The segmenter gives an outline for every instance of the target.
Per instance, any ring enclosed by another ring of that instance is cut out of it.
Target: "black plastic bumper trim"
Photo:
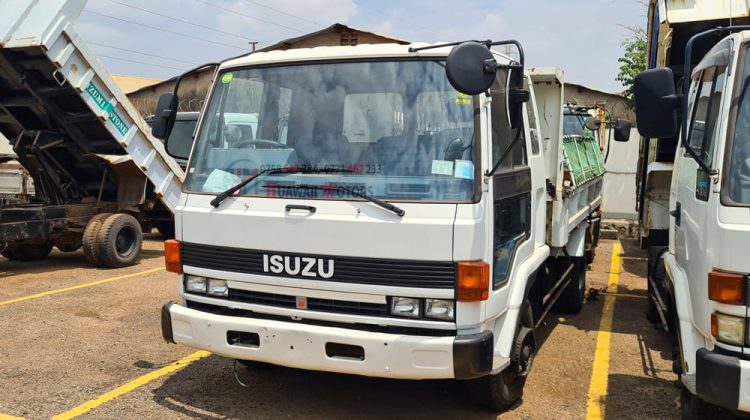
[[[161,311],[161,322],[162,336],[164,340],[168,343],[175,343],[173,336],[172,324],[171,319],[170,309],[174,302],[169,302],[164,304]]]
[[[493,333],[490,331],[484,331],[480,333],[471,335],[457,336],[453,344],[453,355],[454,377],[457,379],[472,379],[484,376],[490,373],[492,369],[494,341]]]
[[[698,397],[707,402],[733,411],[737,411],[740,391],[741,367],[738,357],[721,354],[702,348],[697,350],[696,357],[696,389]]]

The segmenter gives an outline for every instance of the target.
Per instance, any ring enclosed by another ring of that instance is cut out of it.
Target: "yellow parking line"
[[[630,294],[624,293],[617,293],[601,292],[598,294],[605,295],[611,295],[617,297],[629,298],[642,299],[648,299],[648,297],[643,295]]]
[[[164,270],[165,268],[161,267],[136,273],[115,277],[97,281],[79,285],[40,293],[17,298],[1,302],[0,301],[0,306],[16,303],[47,296],[85,288],[111,282],[135,277]]]
[[[204,351],[198,351],[162,368],[144,375],[119,387],[113,389],[95,399],[86,402],[70,410],[52,417],[52,420],[62,420],[75,418],[88,412],[147,383],[166,375],[184,368],[193,362],[209,356],[211,353]]]
[[[586,420],[603,419],[606,406],[606,401],[608,382],[610,355],[610,345],[615,303],[619,280],[620,266],[620,256],[621,248],[619,243],[615,243],[613,247],[610,271],[602,315],[597,336],[595,356],[589,390]]]

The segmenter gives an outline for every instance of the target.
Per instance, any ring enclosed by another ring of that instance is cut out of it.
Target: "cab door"
[[[718,196],[712,193],[713,178],[686,152],[684,147],[680,147],[677,152],[670,204],[671,225],[670,234],[670,243],[677,262],[687,272],[693,311],[697,315],[694,321],[704,333],[708,335],[708,317],[700,316],[709,310],[706,292],[707,274],[710,269],[711,253],[718,251],[709,247],[709,229],[716,224],[711,222],[711,206]],[[715,151],[722,128],[723,107],[728,106],[725,99],[727,87],[728,62],[721,62],[705,68],[697,67],[691,82],[688,109],[687,141],[703,162],[714,169]]]
[[[531,180],[538,182],[538,174],[533,174],[530,163],[528,141],[530,134],[528,130],[528,117],[525,104],[508,104],[507,73],[498,71],[497,79],[490,90],[490,131],[488,135],[490,142],[490,167],[495,169],[491,176],[490,196],[493,216],[490,231],[492,253],[491,258],[491,285],[494,292],[498,297],[508,292],[507,286],[512,278],[515,267],[530,257],[533,252],[536,233],[532,228],[533,218],[532,210],[535,206],[534,187]],[[506,298],[492,299],[489,315],[497,313],[505,308]],[[536,146],[537,155],[542,155]],[[514,113],[520,110],[520,114]]]

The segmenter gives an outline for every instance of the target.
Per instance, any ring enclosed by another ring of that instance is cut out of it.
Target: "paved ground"
[[[170,364],[196,352],[191,348],[165,344],[160,337],[159,312],[162,303],[177,298],[175,276],[162,270],[162,244],[157,236],[145,240],[143,258],[137,266],[116,270],[88,268],[81,253],[65,254],[55,251],[47,260],[37,263],[14,263],[0,257],[0,390],[0,415],[42,419],[65,413],[61,419],[81,414],[89,418],[456,418],[496,419],[498,413],[481,410],[468,403],[457,384],[450,381],[395,381],[294,370],[279,367],[251,368],[237,367],[237,374],[247,387],[240,386],[233,375],[233,362],[210,354],[176,370]],[[524,400],[499,418],[518,419],[586,419],[591,383],[604,384],[606,392],[590,394],[606,419],[677,418],[679,390],[670,369],[668,338],[645,321],[645,256],[633,242],[623,241],[617,294],[600,294],[587,302],[581,315],[566,317],[552,315],[538,333],[543,343],[527,383]],[[609,282],[614,241],[604,241],[588,275],[589,287],[603,291]],[[605,300],[615,301],[610,347],[596,352],[597,340],[607,335],[599,333]]]

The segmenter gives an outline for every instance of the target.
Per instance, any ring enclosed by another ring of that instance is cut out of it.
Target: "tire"
[[[536,351],[536,345],[534,336],[533,317],[531,307],[527,302],[524,306],[524,310],[518,328],[510,366],[501,372],[465,382],[467,392],[470,399],[476,404],[492,410],[501,411],[507,410],[523,397],[523,392],[526,380],[531,369]],[[529,352],[524,352],[525,342],[531,345]],[[519,360],[519,355],[526,353],[526,360]],[[530,342],[526,341],[530,338]]]
[[[85,257],[93,266],[101,266],[101,262],[98,255],[97,239],[99,231],[104,220],[112,214],[109,213],[102,213],[96,215],[90,219],[85,228],[82,239],[82,245]]]
[[[591,249],[585,251],[585,255],[586,265],[590,265],[594,262],[596,254],[595,252],[595,248],[591,248]]]
[[[25,262],[42,260],[48,256],[52,249],[52,245],[48,244],[35,245],[27,244],[12,246],[10,250],[13,256],[19,261]]]
[[[58,239],[55,243],[55,247],[59,249],[60,251],[68,253],[76,251],[82,247],[82,236],[69,236],[64,238]]]
[[[118,268],[133,265],[136,261],[139,255],[143,239],[143,235],[139,222],[132,216],[128,214],[112,214],[103,221],[97,236],[97,256],[102,265],[111,268]]]
[[[586,265],[585,258],[581,257],[576,257],[571,260],[574,265],[570,281],[558,299],[554,307],[557,312],[568,314],[576,314],[580,313],[583,307],[583,303],[585,294],[586,282]]]

